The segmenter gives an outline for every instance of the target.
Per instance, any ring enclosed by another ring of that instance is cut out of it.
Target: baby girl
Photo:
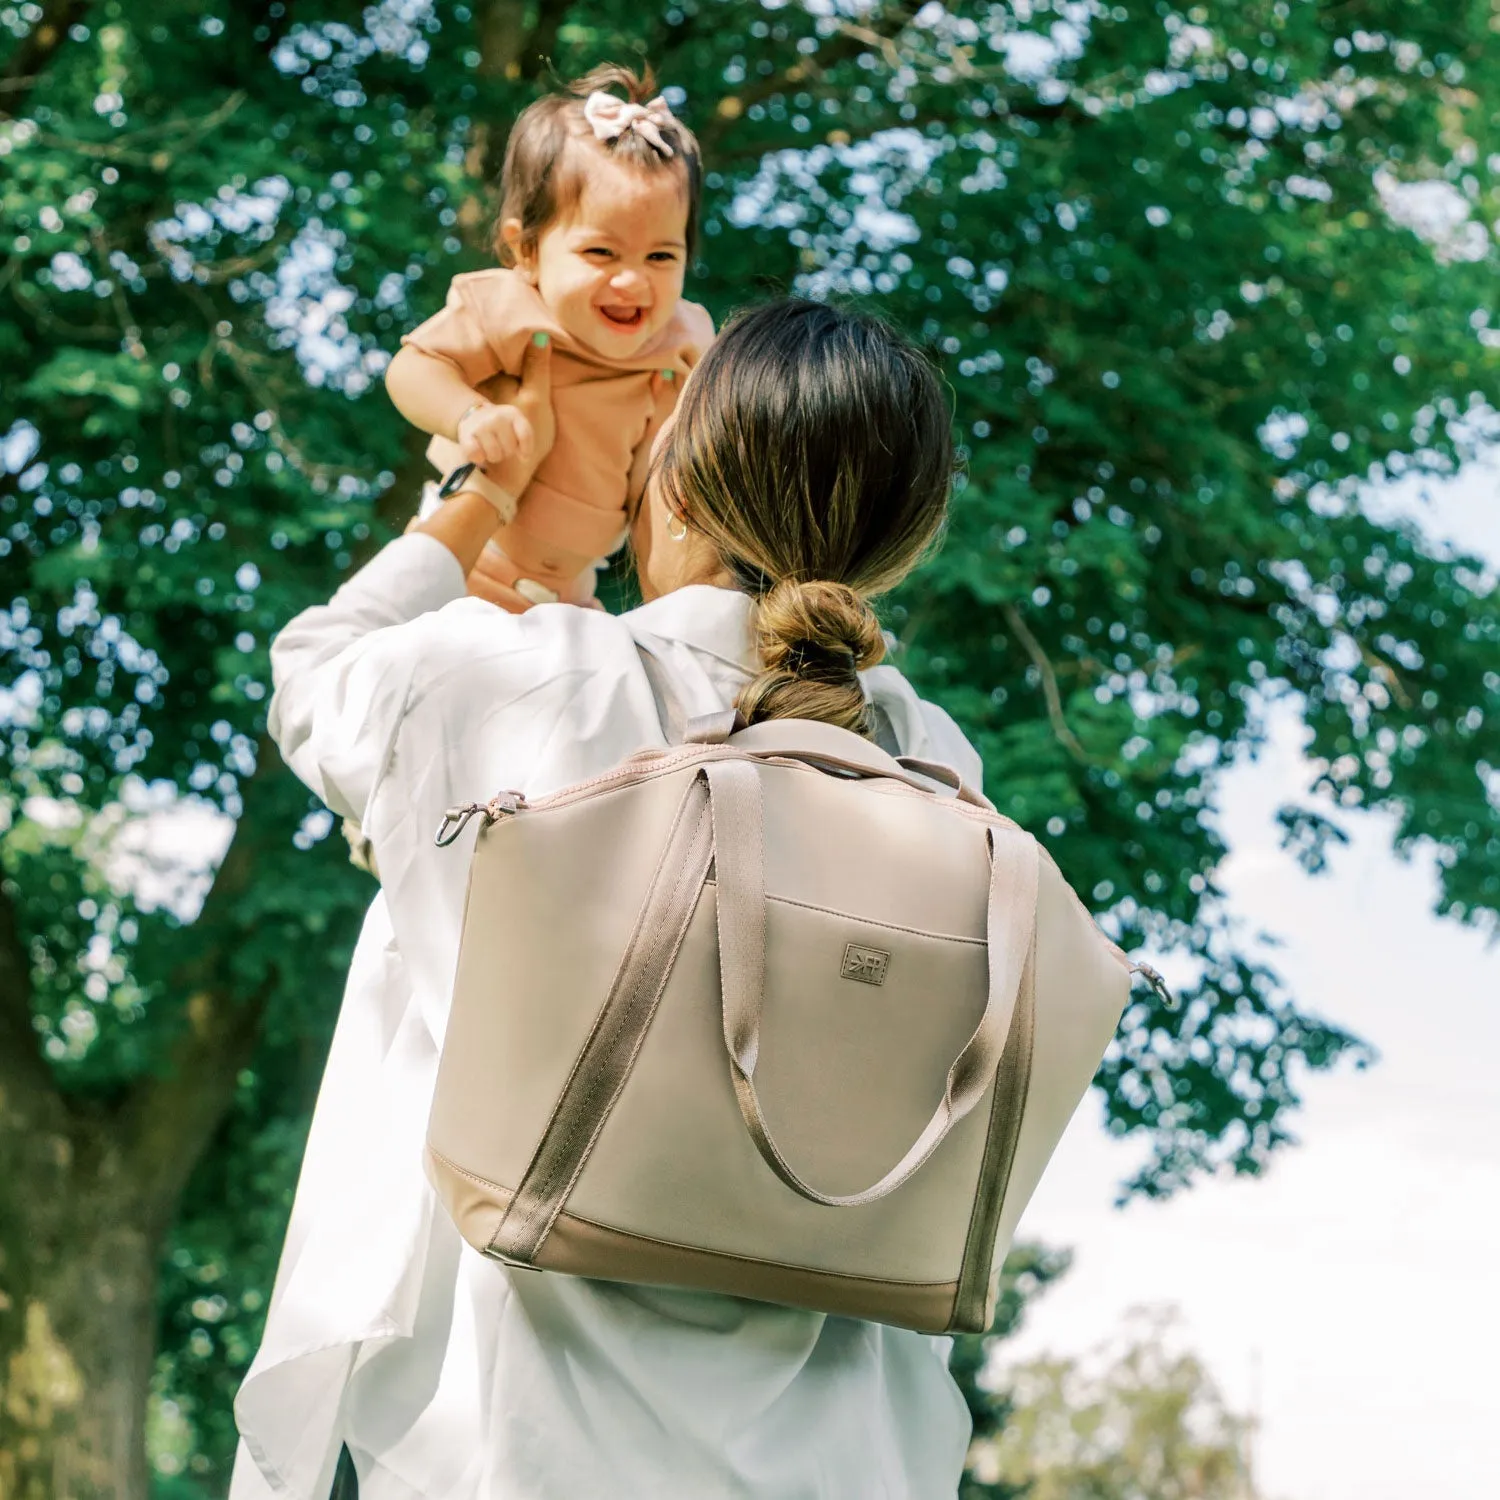
[[[433,435],[427,455],[448,478],[443,492],[478,491],[494,506],[499,524],[492,544],[504,555],[492,572],[530,603],[589,600],[598,562],[622,543],[629,509],[641,494],[651,438],[714,332],[708,312],[681,297],[686,266],[695,246],[702,173],[696,141],[643,79],[623,67],[605,66],[524,110],[506,144],[496,248],[501,268],[455,276],[444,309],[406,336],[386,375],[388,393],[404,417]],[[492,478],[497,465],[529,455],[534,435],[519,409],[491,398],[497,380],[518,375],[527,341],[552,344],[551,373],[557,439],[522,495],[510,495]]]

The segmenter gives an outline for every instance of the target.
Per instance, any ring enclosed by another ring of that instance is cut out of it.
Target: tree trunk
[[[176,1037],[160,1041],[154,1068],[136,1077],[107,1103],[66,1095],[38,1047],[31,1002],[31,944],[16,917],[17,885],[0,878],[0,1500],[146,1500],[145,1417],[155,1349],[157,1280],[164,1244],[189,1175],[231,1105],[238,1075],[251,1059],[269,998],[284,978],[274,967],[238,973],[232,960],[261,919],[251,894],[294,854],[285,834],[307,799],[295,780],[263,744],[256,773],[242,784],[246,808],[196,921],[175,936],[177,962],[154,1000],[164,1029],[175,1018]]]
[[[149,1490],[143,1426],[154,1355],[156,1279],[167,1219],[154,1184],[129,1169],[105,1124],[72,1119],[68,1130],[43,1130],[21,1136],[5,1131],[0,1152],[0,1500],[144,1500]]]

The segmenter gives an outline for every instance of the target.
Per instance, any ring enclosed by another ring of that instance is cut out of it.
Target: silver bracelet
[[[455,441],[459,438],[462,423],[472,413],[491,404],[487,399],[480,398],[471,403],[460,415],[455,423]]]

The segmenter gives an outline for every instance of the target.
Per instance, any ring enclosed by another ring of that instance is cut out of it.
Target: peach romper
[[[502,504],[508,497],[493,484],[475,486],[496,504],[506,525],[496,538],[519,572],[547,567],[551,548],[589,558],[609,556],[624,541],[628,515],[644,479],[644,448],[654,435],[656,406],[651,374],[672,370],[678,387],[714,337],[711,316],[699,305],[681,300],[669,322],[649,345],[627,359],[611,359],[584,346],[564,331],[533,285],[515,270],[501,268],[461,274],[453,278],[445,307],[404,337],[402,342],[450,364],[481,395],[498,376],[518,376],[525,348],[536,332],[545,330],[553,346],[551,366],[556,439],[509,519]],[[457,443],[439,435],[430,442],[427,455],[445,475],[465,462]]]

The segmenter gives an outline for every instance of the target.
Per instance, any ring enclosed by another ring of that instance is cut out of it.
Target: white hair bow
[[[663,97],[659,96],[643,104],[627,102],[603,91],[595,91],[588,96],[584,106],[584,117],[599,141],[615,140],[627,130],[633,129],[661,154],[670,159],[674,153],[661,134],[661,128],[674,127],[677,123]]]

